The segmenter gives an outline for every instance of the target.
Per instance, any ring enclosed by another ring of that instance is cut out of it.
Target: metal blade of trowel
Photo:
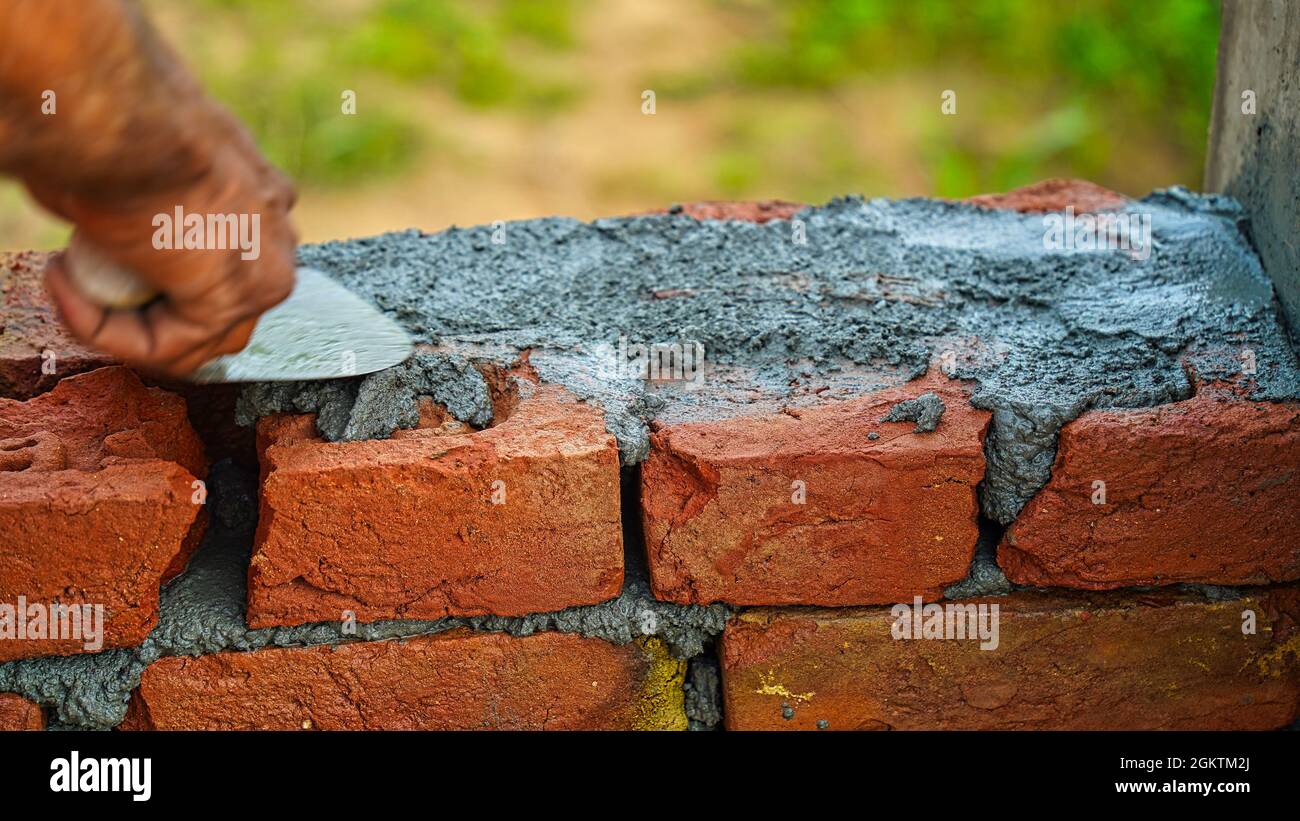
[[[412,340],[397,323],[320,271],[298,267],[295,286],[289,298],[262,315],[247,346],[238,353],[217,357],[202,366],[188,378],[197,383],[316,380],[361,375],[402,363],[412,352]],[[156,295],[134,272],[110,260],[80,234],[75,232],[68,247],[69,273],[83,293],[99,304],[117,308],[140,307]]]
[[[411,338],[397,323],[323,273],[309,268],[298,268],[295,287],[288,298],[262,315],[247,346],[238,353],[218,357],[201,366],[189,379],[199,383],[318,380],[366,374],[399,364],[413,352]]]

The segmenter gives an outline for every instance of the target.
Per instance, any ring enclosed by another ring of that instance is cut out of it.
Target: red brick
[[[997,561],[1013,581],[1024,584],[1095,589],[1194,582],[1243,586],[1300,579],[1300,404],[1254,403],[1206,389],[1193,399],[1149,409],[1087,412],[1063,428],[1050,482],[1029,503],[1007,531]],[[1105,482],[1105,504],[1093,504],[1096,481]]]
[[[479,729],[685,729],[683,698],[685,663],[672,659],[654,638],[622,646],[569,634],[542,633],[527,637],[460,631],[408,639],[301,648],[278,648],[159,660],[146,669],[121,729],[139,730],[248,729],[422,729],[426,730]]]
[[[45,721],[42,709],[39,705],[13,693],[0,693],[0,731],[43,730],[45,726]]]
[[[202,447],[187,421],[184,400],[158,389],[146,388],[129,369],[111,367],[63,379],[53,390],[25,402],[0,399],[0,604],[16,607],[21,596],[29,605],[84,604],[104,606],[104,647],[133,646],[141,642],[156,623],[159,584],[179,570],[197,542],[203,507],[192,502],[194,480],[207,474]],[[0,639],[0,661],[24,657],[85,652],[83,639]]]
[[[976,487],[984,472],[983,436],[991,415],[971,407],[965,389],[943,378],[929,378],[861,398],[783,413],[669,425],[656,431],[642,471],[643,520],[654,593],[659,598],[680,603],[789,604],[849,605],[904,601],[918,594],[930,599],[967,574],[978,536]],[[936,431],[916,434],[913,422],[880,423],[893,404],[928,391],[939,393],[947,408]],[[795,481],[802,481],[807,503],[794,503]]]
[[[82,346],[65,330],[51,304],[43,286],[43,272],[50,253],[36,252],[0,253],[0,397],[22,399],[28,398],[51,388],[60,378],[111,364],[112,360],[103,354]],[[47,350],[55,356],[51,361],[53,373],[42,373],[43,355]]]
[[[258,437],[264,442],[261,514],[250,572],[248,621],[256,627],[339,620],[350,610],[359,620],[439,618],[448,615],[519,615],[602,601],[618,595],[623,577],[618,454],[599,411],[554,386],[525,386],[526,395],[503,422],[482,431],[459,433],[454,426],[400,431],[390,440],[330,444],[315,437],[310,416],[262,419]],[[504,504],[493,504],[494,488],[505,488]]]
[[[26,399],[49,390],[62,378],[114,364],[108,356],[80,344],[64,329],[41,282],[48,252],[21,252],[12,254],[0,253],[0,398]],[[248,465],[255,464],[252,430],[236,425],[234,408],[242,385],[201,385],[143,375],[146,384],[178,394],[186,399],[191,424],[200,435],[213,460],[232,457]],[[53,374],[43,373],[44,351],[53,352]]]
[[[1127,197],[1085,180],[1064,178],[1044,180],[1006,193],[988,194],[968,198],[966,202],[992,209],[1014,210],[1024,213],[1063,211],[1071,206],[1078,213],[1105,211],[1122,209],[1128,201]]]
[[[682,204],[676,207],[680,212],[699,220],[731,220],[763,223],[774,220],[787,220],[808,206],[803,204],[780,200],[765,200],[763,201],[701,201]],[[646,213],[653,214],[662,214],[669,213],[669,209],[657,209]]]
[[[829,729],[1266,729],[1288,726],[1300,711],[1300,590],[1291,587],[1263,591],[1241,601],[1212,602],[1187,594],[1014,594],[1005,598],[978,600],[1000,605],[997,649],[981,650],[979,640],[894,640],[892,608],[828,610],[752,610],[732,619],[724,633],[721,650],[726,724],[729,729],[815,729],[822,720]],[[1245,610],[1255,612],[1255,634],[1243,635]]]

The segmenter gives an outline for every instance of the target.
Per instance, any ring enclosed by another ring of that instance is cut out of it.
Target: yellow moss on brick
[[[652,637],[647,637],[636,641],[645,654],[648,666],[634,714],[634,728],[642,730],[686,730],[688,725],[685,709],[684,685],[688,663],[673,657],[662,640]]]
[[[776,696],[798,703],[809,701],[815,696],[815,692],[799,693],[792,692],[785,685],[778,682],[774,671],[770,671],[765,675],[759,671],[760,685],[754,692],[759,695]]]
[[[1259,669],[1262,675],[1275,678],[1290,673],[1295,667],[1300,666],[1300,631],[1290,636],[1288,640],[1272,645],[1269,652],[1260,656],[1257,661]]]

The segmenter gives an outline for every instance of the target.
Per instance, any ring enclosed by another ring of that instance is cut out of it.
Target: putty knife
[[[220,356],[204,364],[188,378],[197,383],[316,380],[366,374],[401,363],[412,353],[412,340],[398,324],[324,274],[311,268],[297,268],[296,283],[290,297],[261,316],[247,346],[238,353]],[[82,292],[99,304],[110,307],[140,307],[156,295],[132,272],[108,259],[86,240],[75,233],[67,249],[69,274]]]

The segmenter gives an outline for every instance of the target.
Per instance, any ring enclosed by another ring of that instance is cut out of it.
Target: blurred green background
[[[188,3],[142,0],[156,22],[211,91],[244,119],[270,158],[300,182],[298,221],[305,240],[361,235],[414,226],[430,229],[552,214],[589,217],[638,211],[695,199],[771,197],[818,203],[838,194],[963,196],[1006,189],[1051,176],[1082,176],[1131,195],[1177,183],[1199,188],[1213,81],[1219,10],[1216,0],[401,0],[192,0]],[[40,215],[11,185],[0,190],[0,234],[9,248],[58,246],[66,229]],[[956,115],[941,113],[942,94],[956,94]],[[356,114],[342,112],[342,94],[356,94]],[[655,114],[642,113],[645,91],[655,92]]]

